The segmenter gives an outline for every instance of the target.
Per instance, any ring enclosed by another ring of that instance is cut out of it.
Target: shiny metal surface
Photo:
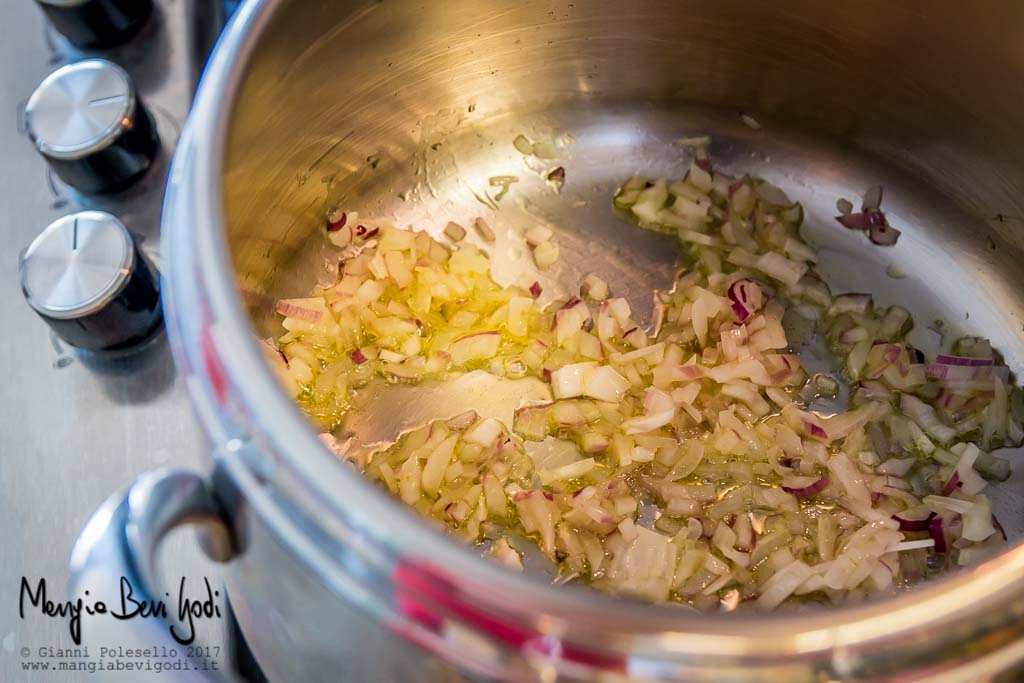
[[[136,105],[134,90],[127,73],[114,63],[99,59],[89,59],[61,67],[45,79],[31,96],[25,111],[26,122],[31,136],[42,154],[56,159],[81,159],[113,142],[131,121]]]
[[[111,360],[78,353],[53,339],[49,329],[26,303],[20,292],[18,254],[52,221],[80,209],[102,209],[117,215],[154,262],[158,262],[159,218],[169,160],[189,108],[207,42],[199,42],[198,27],[216,33],[200,2],[158,1],[154,18],[136,39],[118,49],[101,53],[127,70],[152,111],[163,142],[155,167],[126,193],[95,199],[76,194],[51,174],[21,125],[27,100],[40,81],[59,65],[97,54],[78,51],[46,25],[42,13],[30,2],[4,2],[0,34],[0,109],[0,211],[7,254],[0,261],[0,385],[0,408],[5,432],[0,442],[0,513],[4,521],[0,574],[0,681],[96,683],[101,675],[84,672],[24,672],[21,648],[73,647],[66,621],[28,612],[25,619],[18,618],[19,581],[23,575],[31,581],[46,578],[52,599],[68,599],[68,555],[83,525],[103,500],[146,470],[164,465],[209,468],[209,445],[199,428],[173,365],[164,334],[135,355]],[[192,584],[206,576],[216,584],[219,570],[206,559],[188,530],[171,532],[161,552],[162,574],[173,585],[184,574]],[[202,639],[223,646],[222,620],[202,625]],[[112,638],[130,638],[139,622],[124,622]],[[112,673],[111,680],[138,683],[137,673]]]
[[[22,288],[28,302],[37,312],[52,318],[73,318],[83,316],[104,306],[129,278],[134,259],[134,250],[130,236],[119,220],[106,212],[86,211],[65,216],[53,222],[33,240],[21,261]]]
[[[431,230],[481,214],[510,236],[539,219],[556,228],[565,262],[551,279],[568,283],[583,268],[603,274],[639,308],[653,285],[666,284],[675,261],[670,245],[619,222],[608,207],[615,184],[632,173],[681,175],[690,159],[670,142],[679,135],[710,133],[716,167],[765,176],[805,203],[808,235],[820,247],[834,290],[868,289],[883,303],[908,303],[918,317],[915,341],[934,348],[927,322],[942,318],[952,331],[988,334],[1018,375],[1024,362],[1023,168],[1018,155],[1024,135],[1024,62],[1015,46],[1023,9],[1005,7],[965,15],[956,4],[867,2],[842,7],[810,2],[548,2],[420,4],[254,0],[241,8],[207,71],[175,168],[165,217],[172,339],[207,430],[220,444],[239,438],[250,455],[220,461],[239,491],[237,526],[261,550],[250,563],[245,548],[227,576],[258,660],[275,673],[323,677],[345,665],[347,650],[331,655],[339,625],[354,612],[368,615],[382,639],[396,634],[467,670],[507,679],[625,677],[705,681],[986,680],[1024,658],[1024,548],[1018,546],[976,570],[950,576],[888,601],[794,617],[694,616],[678,609],[640,605],[507,573],[436,533],[333,459],[266,369],[254,340],[275,331],[271,301],[306,292],[330,265],[318,233],[326,210],[337,204]],[[905,234],[893,250],[873,250],[832,223],[835,200],[883,183],[888,216]],[[554,197],[510,143],[516,134],[572,138],[559,152],[568,178],[562,195]],[[1023,525],[1021,456],[1013,453],[1017,474],[1001,488],[997,504],[1018,538]],[[392,430],[401,415],[394,397],[378,396],[363,414],[366,430]],[[504,281],[529,264],[498,247],[495,276]],[[485,194],[494,175],[516,175],[520,180],[501,201]],[[409,616],[409,600],[435,615],[431,626]],[[263,628],[269,618],[280,620],[291,640]],[[896,261],[907,276],[895,280],[885,270]],[[295,601],[302,587],[318,601]]]
[[[110,605],[118,605],[122,579],[127,579],[134,588],[134,600],[152,601],[160,595],[156,563],[158,546],[172,528],[187,524],[199,526],[203,533],[204,546],[208,555],[219,561],[227,561],[234,553],[232,539],[206,483],[199,475],[180,470],[160,469],[143,475],[124,491],[113,495],[89,519],[71,553],[70,564],[72,594],[83,595],[89,589],[93,599],[103,600]],[[118,643],[127,648],[140,649],[160,647],[169,649],[179,647],[162,621],[142,622],[127,635],[113,620],[98,620],[90,625],[90,641],[101,643]],[[198,674],[191,672],[169,672],[160,680],[179,681],[195,681]],[[207,681],[234,680],[228,671],[203,672]],[[190,625],[177,618],[170,621],[182,633],[188,633]]]
[[[152,14],[153,0],[36,0],[38,4],[54,27],[75,44],[84,48],[105,48],[124,43],[143,27]]]
[[[48,5],[56,7],[75,7],[84,4],[90,0],[35,0],[42,5]]]

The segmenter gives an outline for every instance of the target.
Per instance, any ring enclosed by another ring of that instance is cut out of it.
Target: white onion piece
[[[937,511],[948,511],[960,514],[965,514],[974,507],[972,502],[944,496],[930,495],[923,498],[922,502]]]
[[[582,280],[580,288],[580,296],[584,298],[597,302],[605,301],[609,295],[609,288],[606,282],[594,274],[589,274]]]
[[[496,354],[501,341],[501,333],[497,331],[485,331],[463,336],[456,340],[452,345],[450,349],[452,364],[461,365],[471,361],[491,358]]]
[[[583,393],[587,396],[603,401],[614,402],[619,400],[629,387],[629,382],[610,366],[598,366],[585,378]]]
[[[590,362],[583,362],[564,366],[551,373],[551,380],[554,397],[558,399],[572,398],[583,395],[586,387],[586,382],[598,364]]]
[[[607,578],[620,592],[657,601],[665,600],[671,587],[675,572],[676,550],[670,539],[658,533],[638,526],[635,530],[635,537],[613,556],[607,572]]]
[[[559,248],[553,242],[545,241],[538,244],[533,251],[534,260],[537,266],[541,270],[547,270],[558,260],[559,254]]]
[[[484,241],[493,244],[496,240],[496,235],[488,223],[481,217],[477,217],[474,221],[474,227]]]
[[[492,418],[486,418],[467,431],[463,437],[466,442],[473,443],[483,446],[491,446],[503,432],[503,425],[498,421]]]
[[[759,609],[768,610],[776,608],[804,582],[814,574],[814,570],[801,561],[797,560],[776,572],[764,585],[755,603]]]
[[[985,540],[995,533],[995,528],[992,522],[992,509],[988,498],[980,494],[969,510],[963,513],[963,526],[962,537],[972,542],[980,542]]]
[[[943,424],[939,419],[933,408],[912,395],[904,393],[900,395],[900,408],[928,434],[936,439],[941,443],[947,443],[956,437],[956,430]]]
[[[464,239],[467,233],[464,227],[463,227],[457,223],[451,221],[446,224],[444,230],[444,234],[454,241],[458,242]]]
[[[675,414],[675,407],[670,410],[651,414],[640,417],[632,418],[623,422],[621,427],[626,434],[635,434],[648,432],[659,428],[671,422]]]
[[[496,559],[507,567],[516,571],[523,572],[523,566],[521,557],[517,551],[512,547],[507,538],[503,537],[493,543],[489,552]]]
[[[754,267],[773,278],[791,286],[796,285],[807,271],[809,266],[788,259],[776,252],[767,252],[756,259]]]
[[[458,437],[451,436],[440,443],[428,456],[423,468],[420,484],[426,495],[433,496],[437,494],[446,469],[450,463]]]
[[[891,548],[889,552],[898,552],[921,549],[931,548],[935,546],[935,542],[934,539],[923,539],[925,540],[910,541],[906,541],[898,543]]]
[[[553,231],[545,226],[541,225],[535,225],[526,232],[524,237],[527,244],[531,247],[536,248],[541,244],[550,240],[553,236]]]

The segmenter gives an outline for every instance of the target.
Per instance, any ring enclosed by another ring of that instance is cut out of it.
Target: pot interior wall
[[[728,172],[761,174],[806,204],[808,233],[821,250],[833,291],[872,291],[881,303],[907,305],[919,320],[912,340],[929,350],[940,344],[933,321],[944,320],[947,338],[966,333],[986,334],[1015,371],[1022,369],[1024,175],[1018,154],[1024,139],[1024,51],[1018,38],[1024,6],[1009,5],[973,14],[952,3],[700,2],[370,2],[285,2],[264,30],[237,97],[227,145],[224,182],[228,240],[239,284],[259,335],[281,333],[272,311],[274,298],[305,295],[318,280],[330,279],[337,259],[321,235],[326,210],[336,206],[438,233],[449,219],[466,225],[483,215],[503,237],[493,251],[496,278],[505,283],[532,269],[516,235],[539,221],[556,229],[564,258],[542,281],[551,295],[586,272],[598,272],[649,316],[651,288],[670,284],[676,264],[672,240],[635,230],[614,216],[609,204],[616,185],[631,174],[682,176],[691,158],[671,140],[684,135],[710,134],[716,166]],[[873,183],[885,186],[885,210],[905,235],[894,249],[878,249],[833,222],[836,198],[855,198]],[[1018,473],[994,497],[1009,531],[1024,530]],[[519,133],[561,142],[556,161],[526,160],[511,144]],[[423,416],[360,422],[368,440]],[[564,191],[556,195],[542,176],[559,164],[567,170]],[[498,175],[518,178],[504,197],[489,180]],[[740,120],[743,112],[757,120],[758,130]],[[906,277],[889,278],[894,263]]]

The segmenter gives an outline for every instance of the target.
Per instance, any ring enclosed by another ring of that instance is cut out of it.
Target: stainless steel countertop
[[[8,253],[0,261],[0,412],[4,434],[0,438],[0,514],[4,529],[0,563],[0,681],[96,681],[104,678],[93,673],[24,672],[22,663],[39,660],[39,647],[74,647],[65,619],[45,617],[29,605],[24,619],[19,618],[18,603],[22,575],[33,584],[45,577],[50,599],[67,601],[67,561],[73,543],[87,518],[105,498],[144,471],[164,464],[202,469],[208,464],[207,448],[180,381],[175,374],[163,335],[140,354],[113,362],[90,360],[57,343],[25,302],[19,288],[18,255],[42,229],[57,218],[80,208],[101,208],[115,213],[140,240],[142,249],[158,260],[158,232],[164,180],[175,138],[186,115],[208,36],[217,30],[208,20],[211,7],[198,0],[158,0],[156,16],[127,47],[88,54],[115,60],[131,73],[155,119],[164,145],[159,162],[139,184],[119,196],[102,201],[86,201],[61,188],[21,130],[21,111],[36,85],[54,68],[79,56],[47,26],[35,3],[19,0],[4,3],[4,18],[0,25],[0,225]],[[205,576],[218,583],[217,569],[202,557],[188,529],[175,532],[163,549],[163,575],[176,585],[182,575],[193,585]],[[206,634],[207,644],[222,646],[219,661],[227,665],[221,619]],[[110,680],[151,680],[136,673],[112,674]],[[118,625],[131,630],[132,620]]]

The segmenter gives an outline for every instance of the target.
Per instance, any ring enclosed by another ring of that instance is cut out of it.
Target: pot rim
[[[863,658],[879,650],[906,652],[907,661],[922,657],[916,666],[936,671],[954,663],[949,644],[998,632],[1001,636],[978,653],[994,655],[1024,633],[1024,623],[1013,630],[1010,619],[1024,596],[1024,546],[1019,545],[975,568],[938,579],[894,597],[861,605],[800,614],[726,615],[691,613],[669,605],[648,605],[550,583],[510,572],[433,529],[350,468],[341,467],[291,399],[280,389],[260,350],[237,287],[227,245],[222,182],[228,129],[246,66],[263,32],[285,0],[251,0],[242,4],[220,38],[202,77],[166,198],[169,207],[187,193],[190,207],[174,209],[189,216],[190,221],[165,220],[165,248],[188,261],[196,281],[188,282],[172,258],[170,268],[178,274],[166,283],[171,302],[189,302],[197,286],[210,319],[206,322],[188,321],[187,330],[212,324],[216,346],[231,352],[216,354],[228,386],[244,389],[233,397],[277,457],[273,467],[286,468],[318,505],[336,515],[362,518],[368,535],[383,532],[399,557],[444,558],[444,569],[478,604],[532,623],[542,616],[561,624],[605,634],[609,648],[651,659],[691,658],[707,662],[723,656],[752,667],[789,657],[830,662],[834,670],[843,671],[841,660]],[[179,358],[200,341],[169,324]],[[194,306],[176,307],[171,322],[201,315]],[[255,494],[256,479],[243,478],[243,493]],[[202,365],[187,361],[183,364],[193,372],[205,372]],[[943,629],[958,636],[953,640],[936,635]],[[265,504],[260,513],[272,515],[275,511]]]

